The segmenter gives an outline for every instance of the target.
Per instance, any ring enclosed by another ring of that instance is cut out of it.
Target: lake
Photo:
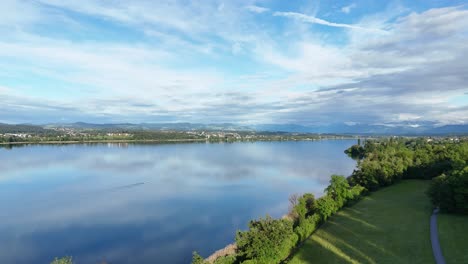
[[[319,141],[285,142],[162,144],[92,144],[15,146],[11,149],[0,147],[0,263],[48,263],[56,256],[71,255],[77,263],[97,263],[104,260],[110,263],[190,263],[192,251],[196,250],[204,257],[234,241],[236,230],[246,228],[249,220],[268,215],[279,218],[288,211],[288,198],[291,194],[309,192],[320,196],[327,185],[331,174],[351,175],[356,163],[342,152],[357,142],[353,140],[325,140]]]

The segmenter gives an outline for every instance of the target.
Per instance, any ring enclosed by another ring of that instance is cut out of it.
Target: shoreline
[[[134,143],[157,142],[198,142],[207,141],[204,139],[169,139],[167,140],[156,139],[152,140],[96,140],[74,141],[47,141],[29,142],[25,141],[21,142],[0,142],[0,145],[16,145],[37,144],[79,144],[84,143],[82,144],[89,143]]]
[[[270,140],[263,140],[259,139],[249,140],[241,140],[225,141],[221,140],[219,141],[215,141],[204,139],[160,139],[138,140],[101,140],[67,141],[44,141],[30,142],[26,141],[18,142],[0,142],[0,145],[16,145],[39,144],[75,144],[98,143],[148,143],[183,142],[189,143],[194,142],[206,142],[210,143],[229,142],[248,142],[283,141],[310,141],[333,140],[350,140],[355,138],[350,137],[348,138],[331,138],[309,139],[304,139]]]

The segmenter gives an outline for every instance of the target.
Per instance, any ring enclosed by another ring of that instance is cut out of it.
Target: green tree
[[[56,258],[50,263],[53,264],[73,264],[73,261],[71,256],[65,256],[67,257],[63,257],[59,259],[60,258]]]
[[[337,207],[335,202],[330,196],[326,195],[318,199],[317,198],[315,209],[317,214],[320,216],[321,220],[326,221],[331,215],[337,211]]]
[[[451,213],[459,213],[468,214],[468,166],[461,170],[457,170],[447,175],[444,174],[433,179],[429,188],[428,193],[432,203],[437,206],[443,211]]]
[[[252,263],[265,264],[278,263],[286,258],[298,240],[297,236],[293,231],[293,222],[283,219],[274,219],[268,216],[263,219],[250,221],[249,226],[249,230],[245,231],[238,231],[236,238],[236,243],[238,247],[238,255],[241,261],[245,261],[249,260]]]
[[[329,186],[325,189],[325,190],[330,197],[335,201],[338,208],[341,208],[345,203],[349,197],[349,192],[350,186],[347,180],[344,176],[338,175],[332,175],[331,178]]]
[[[295,207],[294,206],[294,211],[298,216],[300,218],[304,218],[309,215],[313,214],[315,207],[315,199],[314,195],[310,193],[306,193],[297,199],[297,203]]]
[[[204,258],[199,255],[195,250],[192,254],[192,264],[204,264],[208,263],[204,260]]]

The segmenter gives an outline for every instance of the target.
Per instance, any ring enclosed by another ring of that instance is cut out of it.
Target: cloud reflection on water
[[[0,150],[0,200],[0,262],[5,263],[12,261],[16,263],[46,262],[55,256],[72,255],[79,261],[86,263],[105,259],[114,263],[151,263],[156,259],[163,263],[186,263],[190,259],[191,251],[196,250],[206,254],[232,241],[236,230],[246,227],[248,220],[269,214],[279,217],[287,211],[287,197],[293,193],[311,192],[321,195],[331,173],[350,174],[355,163],[343,154],[343,150],[355,141],[323,141],[319,142],[279,142],[216,144],[129,145],[122,147],[111,145],[42,145]],[[130,188],[115,188],[121,186],[133,186]],[[18,247],[25,250],[18,253]]]

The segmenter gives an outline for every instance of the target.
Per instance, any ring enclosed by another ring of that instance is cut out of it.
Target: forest
[[[368,191],[373,191],[392,184],[402,179],[432,179],[428,194],[434,206],[439,207],[444,212],[468,214],[468,141],[455,139],[439,140],[421,139],[392,139],[376,141],[367,141],[361,146],[353,146],[354,151],[349,150],[346,152],[362,158],[358,163],[357,168],[348,179],[351,186],[360,185]]]

